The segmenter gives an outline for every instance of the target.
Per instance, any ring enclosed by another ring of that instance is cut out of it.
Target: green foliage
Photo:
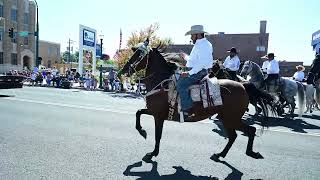
[[[76,51],[76,52],[70,55],[71,62],[78,62],[79,60],[79,51]],[[70,52],[67,51],[63,52],[63,53],[61,57],[63,63],[68,63],[69,61],[69,53]]]
[[[169,38],[161,38],[156,35],[158,34],[156,34],[160,27],[158,23],[154,23],[148,27],[140,30],[138,33],[138,31],[132,32],[131,36],[128,39],[126,48],[121,50],[119,58],[116,62],[119,69],[123,67],[133,54],[132,50],[131,49],[132,47],[136,47],[139,43],[144,42],[148,37],[149,39],[149,46],[153,47],[157,47],[161,42],[162,45],[166,45],[173,44],[172,40]],[[136,77],[140,77],[144,75],[143,71],[141,72],[136,73]]]

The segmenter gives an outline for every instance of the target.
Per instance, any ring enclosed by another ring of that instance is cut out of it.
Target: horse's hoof
[[[142,159],[143,161],[147,163],[151,163],[152,161],[152,157],[154,157],[150,154],[152,153],[147,153]]]
[[[209,158],[212,160],[216,162],[220,162],[219,157],[219,156],[220,155],[214,154]]]
[[[139,130],[139,134],[144,137],[145,140],[147,137],[147,133],[144,129],[140,129],[142,130]]]
[[[264,158],[259,152],[255,152],[251,151],[252,152],[246,152],[246,156],[247,155],[255,159],[264,159]]]

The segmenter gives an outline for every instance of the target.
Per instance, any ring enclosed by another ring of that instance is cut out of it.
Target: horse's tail
[[[263,111],[263,115],[266,117],[268,117],[268,113],[269,111],[274,115],[278,116],[276,107],[277,109],[276,101],[275,97],[268,93],[264,91],[257,88],[256,87],[253,83],[251,83],[247,82],[249,83],[243,83],[243,87],[244,86],[247,93],[248,93],[249,99],[253,99],[256,100],[261,107]]]
[[[297,90],[298,96],[298,103],[299,113],[299,117],[302,117],[302,115],[305,105],[305,93],[303,84],[299,82],[296,82],[298,86],[298,92]]]

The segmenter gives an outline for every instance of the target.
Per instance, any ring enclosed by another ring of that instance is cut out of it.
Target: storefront
[[[317,31],[312,34],[312,40],[311,45],[313,46],[313,50],[314,50],[318,53],[320,53],[320,30]]]

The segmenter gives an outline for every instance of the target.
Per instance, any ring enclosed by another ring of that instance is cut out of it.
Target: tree
[[[69,59],[69,53],[70,52],[67,51],[63,52],[61,59],[62,57],[62,62],[64,63],[68,63],[70,62]],[[79,58],[79,51],[77,51],[73,54],[71,54],[70,59],[71,57],[71,62],[77,62],[78,62]]]
[[[121,69],[126,63],[133,54],[132,50],[131,49],[132,47],[136,47],[139,43],[144,42],[148,37],[149,39],[149,44],[151,47],[155,47],[160,44],[160,43],[164,45],[168,45],[173,43],[171,39],[169,38],[165,38],[163,39],[157,36],[156,33],[159,29],[159,25],[158,23],[154,23],[148,27],[139,31],[132,32],[132,33],[127,42],[127,45],[125,49],[121,49],[119,53],[119,57],[117,61],[116,62],[119,69]],[[141,73],[137,73],[137,76],[141,76]]]

